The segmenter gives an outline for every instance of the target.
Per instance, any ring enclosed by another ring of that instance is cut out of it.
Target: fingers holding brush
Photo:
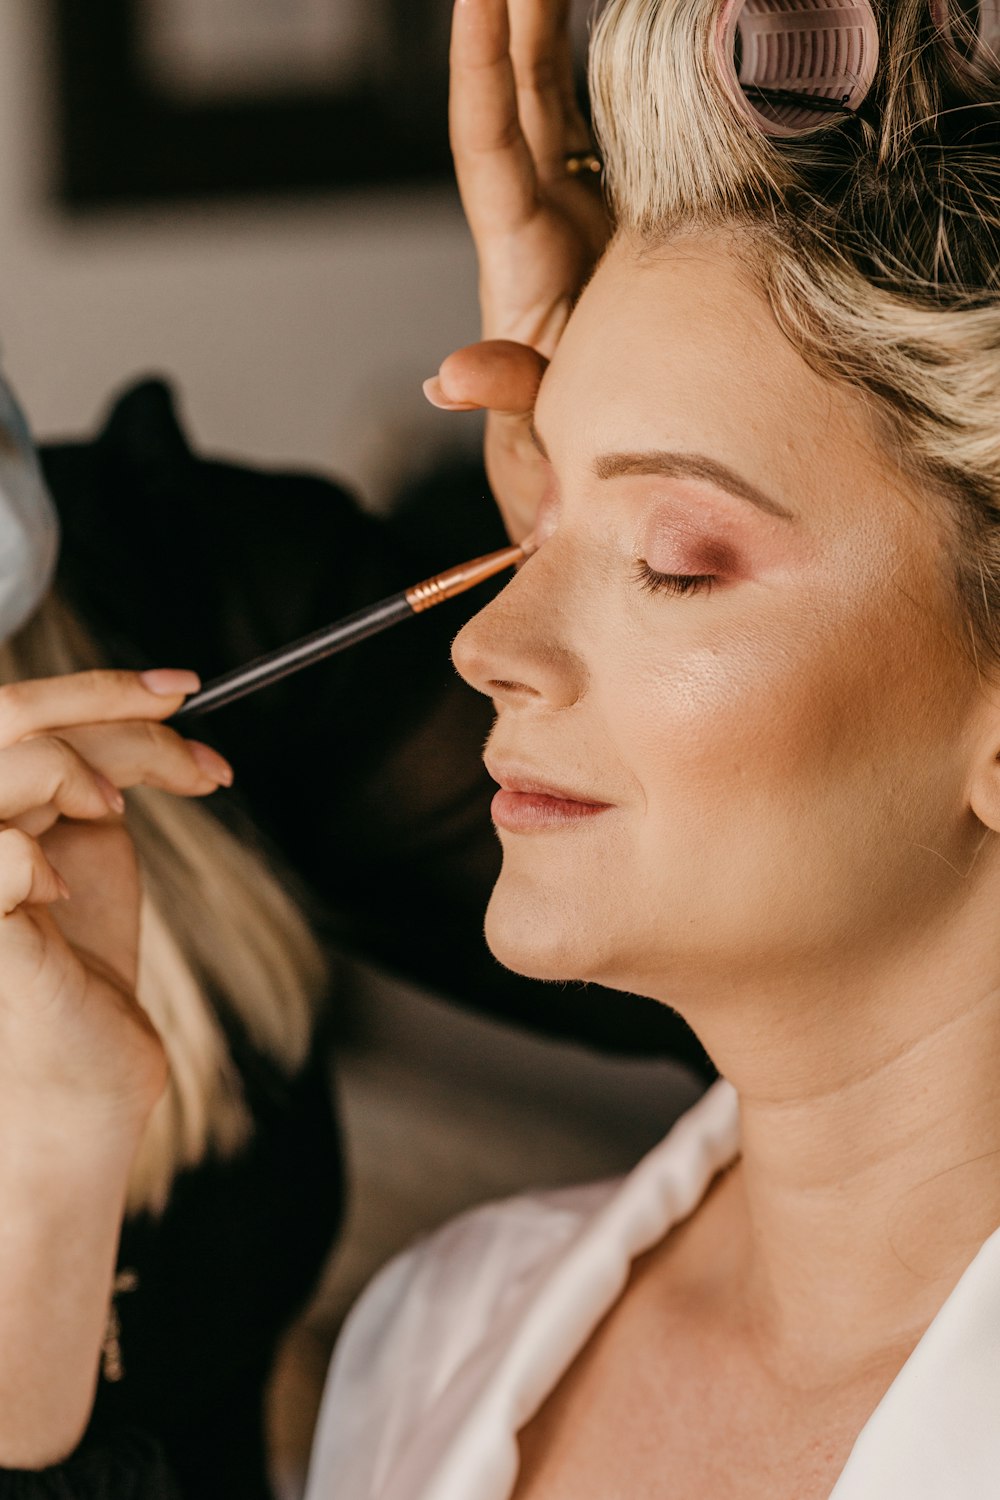
[[[203,797],[233,784],[234,773],[228,762],[208,744],[184,738],[169,726],[142,721],[111,726],[91,725],[64,731],[61,737],[79,753],[112,787],[124,790],[141,785],[166,791],[178,796]]]
[[[97,671],[0,685],[0,822],[38,837],[61,818],[89,821],[125,812],[122,790],[140,784],[160,788],[182,796],[205,796],[234,780],[231,768],[213,749],[196,741],[186,741],[162,722],[199,683],[194,673]]]

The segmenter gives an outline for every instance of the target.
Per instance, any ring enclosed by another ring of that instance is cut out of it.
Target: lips
[[[589,795],[555,785],[532,774],[488,762],[487,769],[500,788],[493,798],[491,809],[493,820],[498,828],[519,833],[576,826],[610,810],[611,804],[593,799]]]

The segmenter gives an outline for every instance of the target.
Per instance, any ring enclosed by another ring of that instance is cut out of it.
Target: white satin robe
[[[509,1500],[518,1472],[517,1432],[541,1406],[625,1288],[632,1263],[696,1208],[716,1173],[739,1154],[739,1121],[735,1090],[722,1080],[679,1120],[666,1138],[623,1180],[504,1201],[467,1213],[392,1262],[374,1281],[346,1323],[329,1374],[313,1452],[306,1500]],[[984,1244],[859,1436],[829,1500],[1000,1500],[1000,1229]]]

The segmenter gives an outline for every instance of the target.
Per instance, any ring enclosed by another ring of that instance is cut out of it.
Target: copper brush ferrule
[[[457,566],[300,639],[213,680],[188,700],[172,719],[204,714],[229,704],[427,610],[520,563],[530,556],[536,546],[533,535],[522,543]]]
[[[515,566],[529,555],[528,549],[524,545],[511,547],[453,568],[406,590],[405,597],[413,613],[421,613],[445,600],[455,597],[509,567]]]

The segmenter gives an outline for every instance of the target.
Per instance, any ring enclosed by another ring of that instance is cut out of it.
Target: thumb
[[[449,355],[440,367],[439,374],[424,383],[424,392],[430,403],[444,410],[470,410],[483,409],[511,415],[527,415],[532,411],[548,361],[534,349],[526,345],[507,340],[489,340],[467,346]]]

